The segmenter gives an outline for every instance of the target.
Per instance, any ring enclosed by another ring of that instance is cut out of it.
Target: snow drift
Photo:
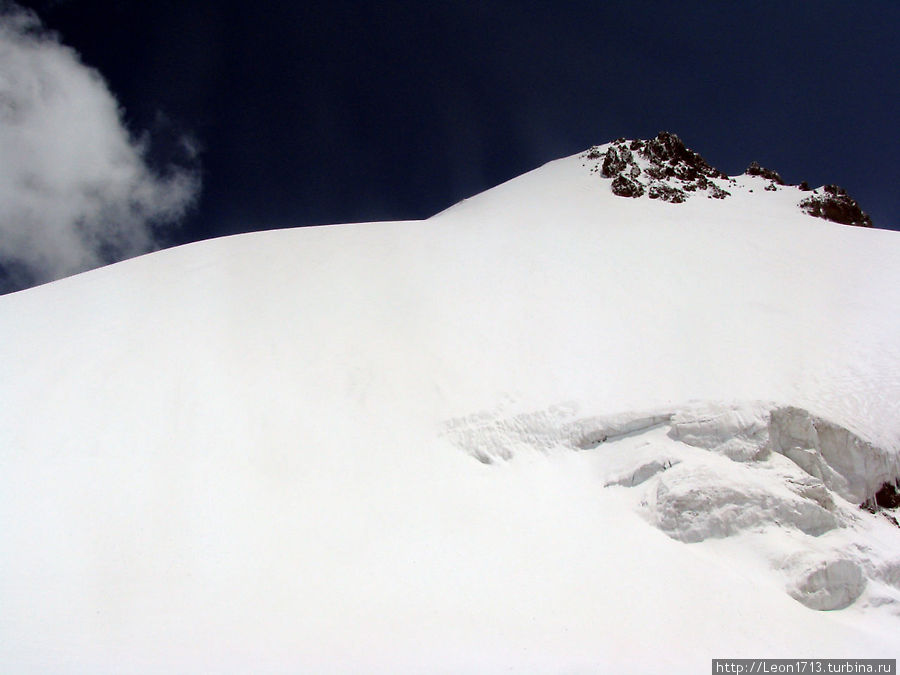
[[[900,532],[885,512],[869,513],[858,506],[900,475],[900,237],[894,232],[849,227],[813,218],[797,206],[809,194],[758,175],[715,177],[678,203],[616,196],[600,171],[605,145],[594,160],[585,155],[558,160],[422,221],[332,226],[241,235],[171,249],[0,298],[0,664],[17,672],[307,671],[526,672],[705,670],[711,657],[893,657],[900,626]]]

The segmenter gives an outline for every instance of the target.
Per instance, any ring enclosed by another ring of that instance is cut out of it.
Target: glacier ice
[[[866,580],[858,563],[845,557],[828,560],[814,560],[795,574],[795,577],[788,587],[788,592],[792,597],[811,609],[820,610],[835,610],[847,607],[859,598],[866,586]]]
[[[826,540],[829,533],[844,531],[854,540],[863,512],[856,506],[872,498],[879,486],[900,476],[894,456],[837,423],[823,419],[802,408],[761,401],[723,403],[708,400],[655,410],[579,417],[572,404],[508,416],[486,412],[448,421],[444,431],[457,445],[482,462],[513,461],[524,452],[550,453],[568,451],[595,458],[606,488],[630,488],[641,494],[638,507],[648,522],[673,539],[689,545],[778,529],[790,544],[770,552],[769,566],[788,575],[787,594],[813,610],[829,610],[845,608],[860,598],[870,578],[895,586],[900,560],[888,556],[877,567],[868,562],[871,551],[861,544],[849,547]],[[875,598],[872,605],[888,600]]]
[[[721,471],[705,465],[691,466],[683,464],[660,476],[652,509],[655,524],[672,538],[689,543],[707,539],[728,537],[746,529],[775,525],[781,527],[792,527],[806,534],[817,536],[838,526],[836,516],[814,501],[773,484],[760,481],[748,467],[737,467],[740,472]],[[742,471],[752,475],[739,475]]]
[[[872,499],[882,484],[895,481],[900,477],[900,460],[898,456],[865,440],[844,427],[816,416],[801,408],[786,406],[774,409],[771,413],[769,427],[770,446],[773,450],[789,458],[811,475],[821,479],[827,486],[849,501],[859,503]]]

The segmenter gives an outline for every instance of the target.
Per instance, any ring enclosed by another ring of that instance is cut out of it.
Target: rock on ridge
[[[827,185],[822,188],[823,194],[816,193],[800,202],[800,207],[810,215],[843,224],[864,227],[873,227],[872,221],[869,215],[864,212],[856,201],[850,197],[844,189],[836,185]]]
[[[768,169],[761,166],[755,161],[752,161],[745,171],[746,175],[760,176],[760,177],[768,179],[779,185],[786,185],[779,173],[773,170]]]
[[[691,194],[705,191],[708,198],[723,199],[731,195],[718,181],[725,181],[725,185],[735,185],[736,181],[707,163],[703,157],[686,146],[678,136],[662,130],[655,138],[648,140],[628,140],[621,138],[604,147],[594,145],[580,157],[594,163],[590,170],[611,181],[611,191],[619,197],[638,198],[646,194],[651,198],[672,203],[683,203]],[[834,185],[826,185],[797,204],[807,214],[838,223],[873,228],[871,219],[842,187]],[[786,183],[778,172],[752,161],[744,172],[744,176],[753,176],[766,180],[765,191],[774,192],[783,187],[793,187],[802,192],[812,191],[805,180],[798,186]]]
[[[618,196],[635,198],[647,194],[650,198],[679,204],[685,201],[689,193],[706,190],[708,197],[722,199],[730,194],[714,183],[714,179],[729,180],[727,176],[710,165],[697,153],[687,147],[677,135],[663,131],[651,140],[634,140],[618,139],[603,152],[600,147],[594,146],[582,156],[587,160],[603,160],[591,170],[599,172],[603,177],[612,179],[612,192]]]

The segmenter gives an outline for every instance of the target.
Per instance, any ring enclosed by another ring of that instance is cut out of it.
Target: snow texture
[[[834,559],[836,560],[819,561],[802,571],[789,589],[790,595],[808,607],[818,610],[830,610],[843,609],[857,600],[864,590],[866,582],[859,565],[848,559]]]
[[[422,221],[354,224],[245,234],[170,249],[0,298],[0,668],[5,672],[598,672],[706,672],[712,657],[893,657],[900,628],[900,529],[890,521],[897,509],[859,509],[885,482],[900,478],[900,235],[813,219],[797,208],[803,192],[754,175],[707,179],[732,193],[727,199],[690,197],[681,203],[618,198],[581,155],[558,160]]]
[[[819,478],[830,488],[846,499],[859,503],[873,499],[877,491],[884,483],[896,481],[900,473],[900,462],[897,454],[875,446],[836,424],[814,416],[805,410],[788,406],[773,411],[770,419],[769,430],[773,450],[787,456],[812,476]]]

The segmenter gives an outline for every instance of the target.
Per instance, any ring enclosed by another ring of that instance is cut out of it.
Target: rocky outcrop
[[[687,147],[677,135],[665,131],[659,133],[654,139],[629,141],[619,138],[604,151],[596,145],[583,154],[584,159],[602,162],[592,169],[605,178],[612,179],[611,191],[618,196],[636,198],[648,194],[649,198],[674,203],[683,203],[691,193],[706,192],[708,197],[720,199],[730,194],[713,180],[730,181],[727,176],[710,165],[697,153]]]
[[[878,507],[891,509],[896,508],[900,508],[900,491],[895,484],[885,482],[875,494],[875,501]]]
[[[652,199],[658,199],[672,203],[681,203],[685,201],[686,197],[683,190],[663,184],[653,184],[649,190],[649,197]]]
[[[727,188],[747,188],[747,184],[739,183],[709,164],[703,157],[686,146],[678,136],[662,130],[656,137],[649,140],[629,140],[621,138],[606,146],[593,146],[580,157],[592,164],[590,170],[611,181],[611,191],[619,197],[638,198],[646,195],[651,199],[677,204],[682,203],[692,196],[703,193],[710,199],[724,199],[732,195]],[[805,180],[798,187],[786,183],[780,173],[752,161],[743,174],[767,180],[763,190],[771,193],[783,189],[795,189],[801,192],[814,192],[799,203],[800,208],[809,215],[848,225],[873,227],[871,219],[843,189],[835,185],[827,185],[819,190],[812,190]],[[750,192],[759,185],[751,182]]]
[[[857,202],[849,196],[843,188],[835,185],[827,185],[822,188],[822,194],[817,193],[803,200],[799,206],[810,215],[843,224],[865,227],[872,227],[872,220],[861,208]]]
[[[643,195],[645,191],[642,184],[632,179],[619,174],[614,179],[611,186],[614,194],[623,197],[639,197]]]
[[[626,148],[620,148],[612,147],[607,151],[602,164],[601,175],[607,178],[614,178],[619,177],[624,170],[631,165],[635,165],[632,153]]]
[[[785,185],[785,183],[780,175],[776,171],[765,168],[761,166],[755,161],[752,161],[745,171],[746,176],[747,175],[759,176],[770,180],[779,185]]]
[[[663,131],[658,134],[656,138],[648,141],[633,141],[630,147],[639,151],[642,156],[651,162],[654,166],[663,167],[666,175],[676,177],[685,182],[695,180],[700,176],[715,178],[727,179],[727,176],[710,165],[697,153],[687,148],[677,135]]]

